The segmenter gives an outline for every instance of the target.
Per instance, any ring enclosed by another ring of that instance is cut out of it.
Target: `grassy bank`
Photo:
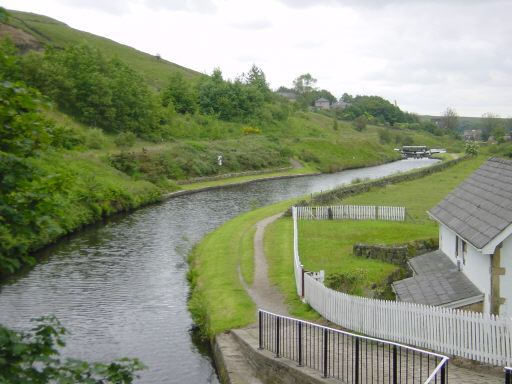
[[[379,281],[397,267],[378,262],[358,259],[351,255],[353,243],[359,242],[390,244],[437,237],[437,226],[427,219],[425,211],[431,208],[443,197],[481,164],[486,158],[482,156],[465,161],[442,172],[420,179],[391,186],[350,198],[350,204],[366,204],[405,205],[415,218],[415,222],[397,223],[391,222],[302,222],[300,227],[301,255],[306,267],[312,270],[325,269],[327,273],[363,269],[368,270],[368,281]],[[239,264],[244,280],[250,285],[252,281],[254,251],[252,245],[254,226],[259,220],[285,210],[299,198],[249,212],[226,223],[211,233],[195,248],[190,257],[190,277],[192,292],[189,306],[197,324],[202,328],[204,335],[210,337],[229,328],[244,326],[255,321],[255,307],[239,280],[238,269]],[[293,236],[292,219],[284,216],[268,226],[265,233],[264,245],[269,267],[269,277],[287,296],[288,309],[294,316],[311,319],[319,315],[298,300],[293,273]],[[411,195],[415,191],[422,190],[421,194]]]
[[[240,281],[238,271],[239,264],[248,283],[251,282],[254,269],[252,258],[254,251],[252,246],[253,226],[262,219],[282,211],[289,207],[294,201],[287,201],[246,213],[224,224],[208,235],[194,249],[189,256],[190,270],[188,276],[191,287],[191,294],[189,302],[189,307],[195,322],[201,329],[204,336],[210,337],[227,329],[241,327],[256,321],[256,308]]]

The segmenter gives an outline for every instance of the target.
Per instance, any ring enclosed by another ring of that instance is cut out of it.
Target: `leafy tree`
[[[499,115],[491,112],[487,112],[489,113],[484,113],[482,116],[483,130],[482,135],[485,141],[491,134],[493,134],[494,129],[495,129],[501,126],[501,120]]]
[[[306,93],[311,92],[315,89],[314,85],[316,84],[317,80],[310,75],[312,74],[307,73],[302,75],[301,75],[294,80],[293,82],[294,88],[293,88],[296,94],[301,95],[305,94]]]
[[[319,91],[314,91],[315,96],[315,100],[317,100],[319,98],[324,98],[328,100],[329,100],[330,104],[336,103],[338,99],[327,90],[323,89]]]
[[[19,54],[19,51],[13,42],[9,35],[5,35],[0,41],[0,79],[8,80],[12,81],[21,79],[21,58]]]
[[[174,72],[169,78],[168,86],[161,91],[162,105],[166,108],[171,102],[174,107],[175,111],[179,113],[193,113],[198,109],[196,92],[185,79],[182,74],[178,72]]]
[[[41,384],[46,383],[83,383],[87,384],[120,383],[128,384],[133,382],[135,372],[145,368],[143,364],[136,359],[130,359],[124,358],[107,364],[101,363],[90,363],[82,361],[69,359],[65,361],[59,359],[58,347],[66,346],[61,337],[66,333],[65,329],[55,317],[44,317],[37,320],[38,324],[28,332],[10,330],[0,325],[0,383],[20,384],[27,383]]]
[[[53,124],[45,119],[38,111],[39,107],[44,106],[41,95],[33,89],[26,89],[23,83],[1,82],[0,87],[0,167],[1,171],[0,176],[0,277],[5,274],[11,273],[20,268],[22,262],[33,262],[32,258],[27,256],[27,251],[30,245],[28,241],[20,241],[19,238],[32,238],[32,233],[51,232],[56,230],[49,214],[51,207],[48,191],[41,187],[38,182],[42,176],[30,160],[39,151],[49,146],[53,138]]]
[[[295,93],[294,89],[285,87],[286,86],[280,86],[277,90],[276,92],[287,93]]]
[[[421,123],[420,128],[420,129],[433,134],[437,136],[442,136],[443,133],[441,128],[436,124],[433,122],[429,120]]]
[[[441,118],[441,126],[449,133],[455,133],[457,130],[459,126],[458,120],[459,120],[457,112],[452,108],[448,107],[444,112]]]
[[[340,112],[343,118],[353,120],[360,116],[366,117],[367,119],[382,123],[386,122],[392,125],[402,122],[407,122],[405,115],[399,108],[381,97],[377,96],[359,96],[359,95],[352,99],[351,104],[341,111]]]
[[[362,131],[366,128],[367,121],[365,117],[361,116],[358,116],[354,121],[354,127],[357,131],[361,132]]]
[[[94,126],[98,126],[111,131],[132,131],[141,136],[150,136],[157,127],[155,114],[156,106],[150,91],[143,78],[117,58],[107,61],[99,51],[84,44],[69,46],[63,52],[47,46],[44,54],[31,54],[23,59],[23,69],[24,77],[29,84],[35,87],[51,98],[58,106],[62,110],[73,116],[81,122]]]
[[[340,100],[347,103],[352,103],[354,100],[353,96],[349,95],[351,94],[343,93],[342,98],[341,96]]]
[[[259,68],[255,65],[253,65],[248,73],[242,75],[242,82],[253,88],[262,95],[267,102],[271,101],[271,91],[267,82],[266,77],[262,69]]]
[[[493,135],[495,140],[500,143],[502,143],[506,140],[504,140],[505,132],[504,128],[500,126],[498,126],[492,131],[492,135]]]

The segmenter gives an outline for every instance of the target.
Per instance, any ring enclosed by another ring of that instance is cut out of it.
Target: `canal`
[[[8,280],[0,288],[0,323],[11,328],[30,329],[32,318],[54,314],[71,333],[64,338],[67,344],[62,356],[92,361],[108,361],[121,357],[137,357],[149,367],[141,373],[140,383],[219,383],[207,350],[194,340],[191,318],[186,306],[189,289],[186,279],[187,266],[186,256],[192,245],[200,241],[204,235],[228,220],[252,209],[288,199],[326,190],[349,183],[356,179],[371,179],[430,165],[436,161],[428,159],[409,159],[374,167],[343,171],[338,173],[258,182],[230,188],[206,191],[174,198],[160,204],[146,207],[126,215],[119,215],[61,240],[39,254],[40,262],[32,269]]]

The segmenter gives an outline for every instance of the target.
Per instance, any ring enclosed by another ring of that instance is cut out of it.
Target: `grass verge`
[[[192,290],[189,304],[189,308],[196,323],[201,329],[204,336],[211,337],[222,331],[247,325],[256,321],[256,308],[240,281],[238,273],[239,263],[246,282],[252,283],[254,249],[251,245],[254,233],[253,226],[260,220],[283,211],[302,198],[297,198],[252,211],[242,215],[226,223],[205,237],[201,243],[195,247],[189,258],[190,267],[189,278]],[[484,161],[483,157],[465,161],[444,171],[428,177],[372,191],[358,197],[347,198],[344,203],[366,204],[370,200],[373,204],[398,205],[413,205],[418,212],[430,209],[443,197]],[[269,266],[269,277],[287,296],[288,309],[294,316],[311,319],[319,316],[311,308],[301,303],[297,296],[293,274],[293,249],[292,222],[290,218],[283,217],[268,226],[265,232],[264,244]],[[436,228],[433,223],[426,221],[420,224],[383,222],[370,224],[363,222],[350,223],[352,235],[346,242],[358,241],[391,243],[428,238],[436,235]],[[324,240],[315,240],[316,247],[323,252],[323,256],[315,250],[304,250],[304,260],[311,269],[329,269],[325,266],[327,255],[332,255],[336,247],[342,252],[339,242],[340,228],[336,226],[348,224],[327,222],[325,228],[319,229],[322,234],[332,239],[331,245]],[[334,261],[333,270],[345,264],[341,258]],[[414,190],[421,190],[423,195],[407,196]],[[376,266],[377,273],[385,267]],[[307,241],[307,235],[302,234],[303,240]],[[346,267],[350,269],[353,265],[347,263]],[[391,187],[394,193],[386,192]],[[383,194],[386,199],[378,199]]]
[[[250,276],[254,268],[249,260],[254,257],[254,250],[251,246],[254,232],[252,228],[258,221],[283,211],[296,201],[295,199],[248,212],[227,222],[206,236],[201,243],[194,248],[189,257],[190,268],[188,278],[191,285],[191,294],[189,302],[189,309],[197,326],[201,329],[202,335],[209,338],[222,331],[247,325],[256,321],[256,308],[250,297],[240,282],[237,265],[241,264],[241,269],[246,276]]]

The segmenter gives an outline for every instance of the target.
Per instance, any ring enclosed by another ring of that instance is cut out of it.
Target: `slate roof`
[[[438,204],[428,212],[432,217],[447,226],[479,250],[486,245],[512,223],[512,161],[498,158],[490,158]]]
[[[433,252],[410,259],[409,263],[415,274],[413,277],[394,282],[393,287],[399,301],[412,302],[419,304],[433,305],[437,306],[444,305],[461,300],[473,298],[481,296],[483,301],[483,295],[476,287],[462,272],[458,271],[456,266],[441,250]]]

